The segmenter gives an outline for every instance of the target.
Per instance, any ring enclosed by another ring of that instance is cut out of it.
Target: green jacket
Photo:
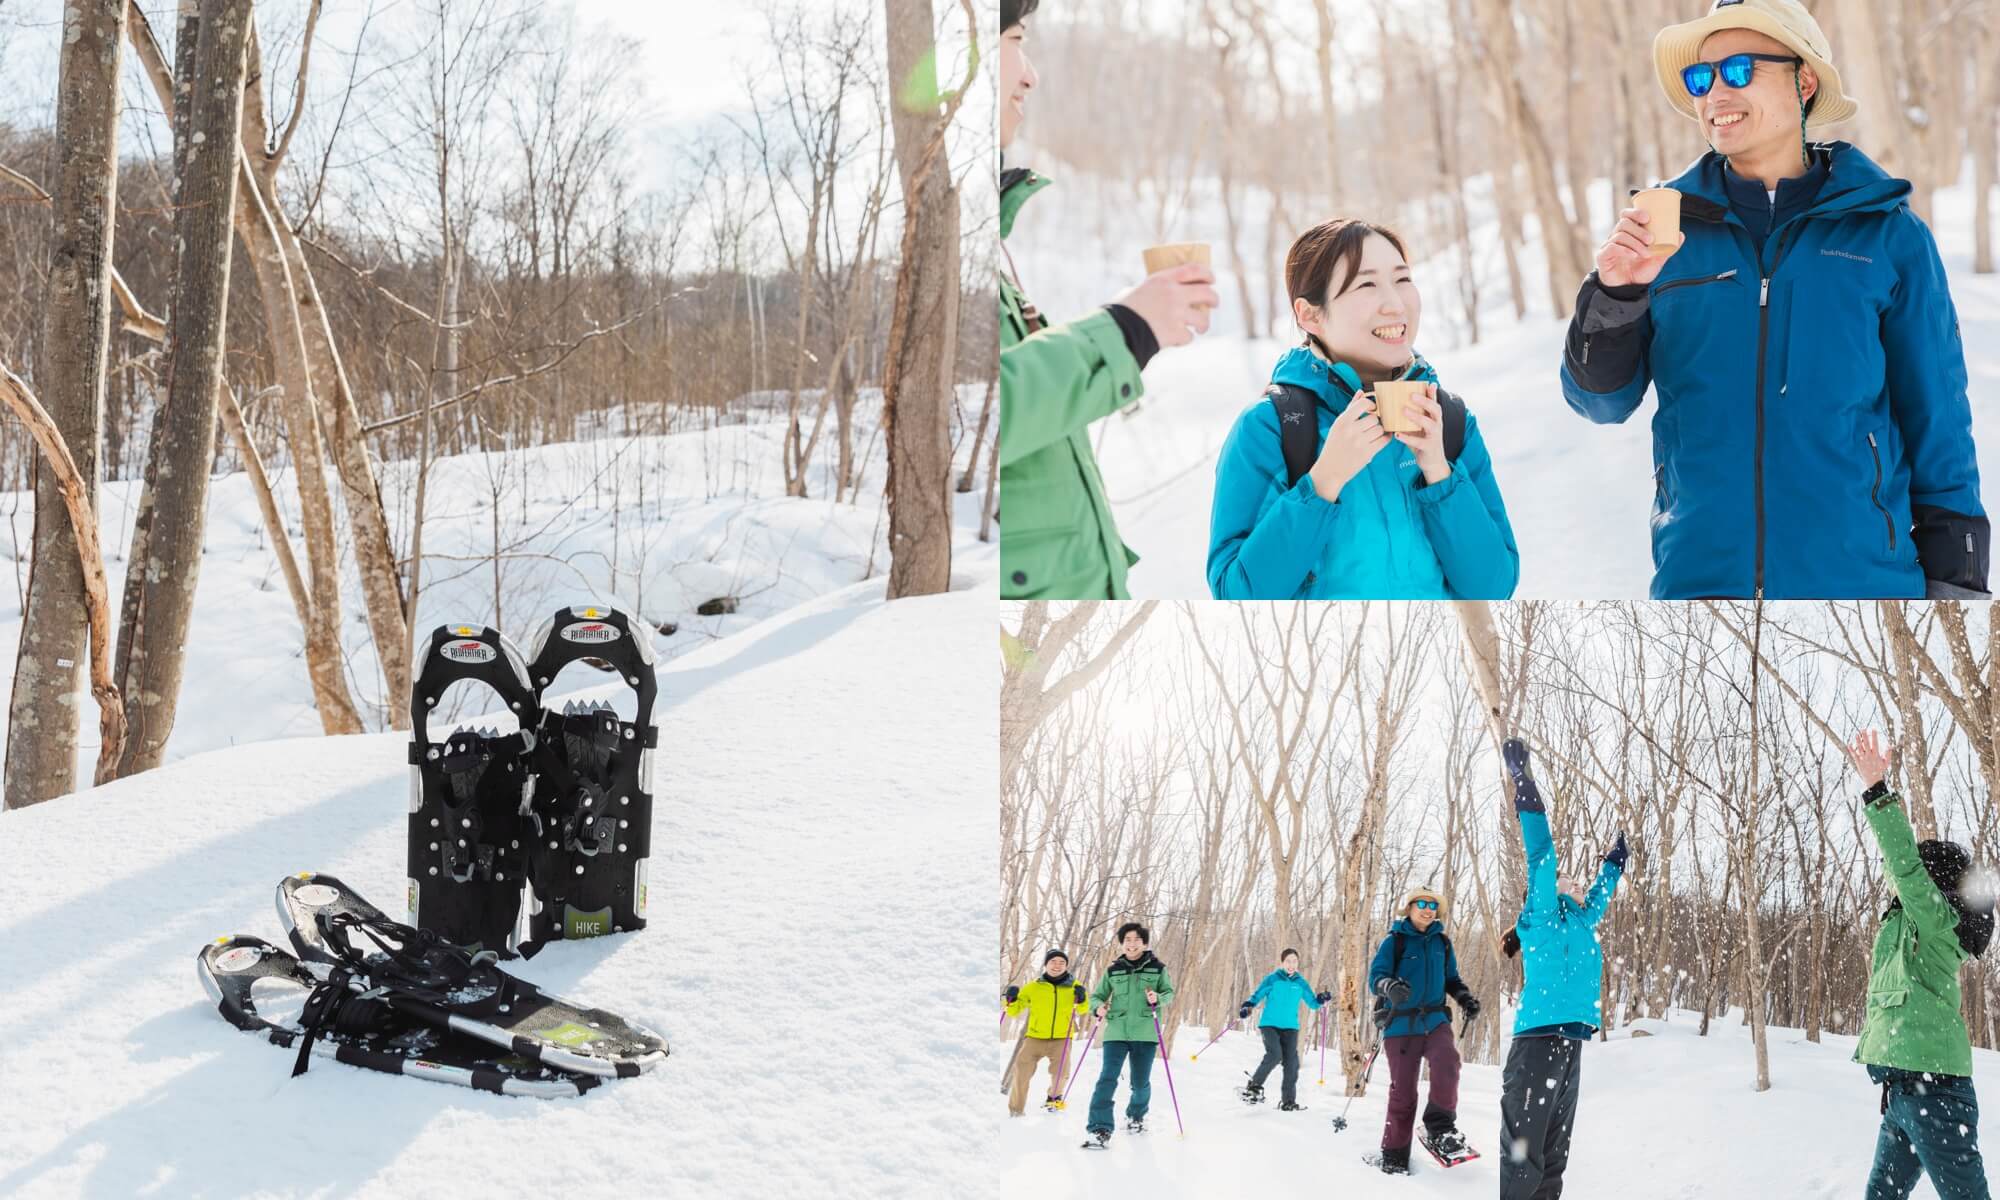
[[[1002,597],[1013,599],[1127,599],[1127,570],[1138,558],[1120,539],[1087,434],[1090,425],[1139,398],[1144,393],[1138,365],[1110,313],[1102,310],[1062,325],[1031,325],[1025,300],[1007,271],[999,278],[1001,359],[999,439]],[[1000,231],[1004,240],[1025,200],[1050,182],[1030,172],[1006,172],[1000,203]]]
[[[1900,903],[1887,913],[1873,947],[1865,1022],[1853,1059],[1860,1063],[1942,1075],[1971,1076],[1971,1046],[1961,1011],[1960,968],[1967,956],[1956,935],[1957,913],[1922,866],[1913,829],[1897,794],[1887,792],[1863,808],[1883,853],[1889,878]]]
[[[1155,1020],[1146,1000],[1147,990],[1156,992],[1161,1010],[1169,1003],[1174,990],[1165,966],[1148,949],[1136,962],[1119,954],[1091,994],[1090,1005],[1093,1011],[1100,1005],[1108,1005],[1101,1033],[1104,1041],[1158,1042]]]

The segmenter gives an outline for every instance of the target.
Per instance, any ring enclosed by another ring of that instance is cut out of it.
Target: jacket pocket
[[[1679,288],[1698,286],[1720,282],[1735,278],[1739,274],[1738,269],[1733,268],[1719,273],[1673,280],[1658,284],[1654,287],[1651,294],[1654,299]]]
[[[1898,546],[1893,518],[1881,499],[1881,490],[1883,482],[1883,474],[1880,448],[1875,434],[1871,431],[1865,435],[1870,450],[1874,476],[1870,491],[1871,503],[1882,516],[1887,534],[1889,551],[1892,555]]]
[[[1908,1001],[1908,988],[1899,988],[1886,990],[1869,990],[1867,1004],[1869,1009],[1902,1007]]]

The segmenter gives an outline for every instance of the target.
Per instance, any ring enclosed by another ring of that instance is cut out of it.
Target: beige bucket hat
[[[1437,904],[1440,918],[1445,915],[1445,903],[1441,895],[1433,889],[1426,887],[1417,887],[1405,895],[1401,908],[1405,914],[1413,903],[1420,899],[1428,899]]]
[[[1682,69],[1700,60],[1700,47],[1706,38],[1723,29],[1740,28],[1760,32],[1782,43],[1805,60],[1818,78],[1819,89],[1806,121],[1808,128],[1833,124],[1853,117],[1859,106],[1846,92],[1831,61],[1828,41],[1814,17],[1796,0],[1714,0],[1708,13],[1699,19],[1665,28],[1655,38],[1654,55],[1658,79],[1671,105],[1685,116],[1699,121],[1694,99],[1688,95],[1680,75]]]

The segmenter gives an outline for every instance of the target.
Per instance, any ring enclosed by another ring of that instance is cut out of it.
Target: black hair
[[[1135,922],[1127,922],[1119,927],[1115,935],[1114,941],[1121,944],[1128,933],[1137,932],[1143,943],[1150,945],[1150,931],[1142,924]]]
[[[1281,953],[1280,958],[1281,962],[1286,958],[1291,957],[1295,957],[1299,955],[1299,951],[1295,948],[1287,947]]]
[[[1960,944],[1969,955],[1980,957],[1989,946],[1994,932],[1994,915],[1990,904],[1983,910],[1969,909],[1962,893],[1965,877],[1972,865],[1970,854],[1965,848],[1953,842],[1932,839],[1919,842],[1919,858],[1927,873],[1958,916],[1956,931]]]
[[[1039,0],[1001,0],[1001,19],[1000,28],[1003,33],[1022,24],[1025,19],[1034,14],[1039,5]]]

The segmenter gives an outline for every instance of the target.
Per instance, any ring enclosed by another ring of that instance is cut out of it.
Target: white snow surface
[[[154,772],[0,817],[0,1196],[992,1196],[992,1112],[969,1082],[983,1070],[994,927],[997,746],[989,562],[949,595],[884,603],[881,579],[842,588],[659,667],[661,744],[646,931],[554,945],[515,971],[549,990],[595,1003],[664,1033],[673,1055],[655,1071],[563,1102],[503,1097],[322,1062],[291,1080],[291,1055],[221,1021],[195,978],[194,955],[215,936],[245,932],[284,944],[272,897],[279,877],[304,868],[334,873],[397,916],[402,893],[408,771],[402,735],[276,740],[185,757]]]
[[[1260,328],[1247,329],[1220,201],[1211,181],[1162,199],[1158,188],[1070,172],[1059,164],[1049,167],[1056,184],[1025,205],[1007,246],[1028,293],[1054,322],[1084,314],[1139,280],[1141,249],[1150,243],[1207,240],[1215,250],[1220,298],[1210,331],[1188,347],[1163,350],[1145,371],[1145,395],[1137,404],[1096,424],[1090,433],[1121,536],[1142,558],[1128,576],[1133,597],[1207,598],[1206,559],[1217,453],[1237,415],[1260,397],[1279,354],[1299,341],[1284,307],[1273,321],[1264,279],[1283,262],[1262,263],[1264,201],[1253,192],[1239,203],[1246,218],[1240,239]],[[1482,337],[1469,343],[1457,295],[1465,270],[1458,249],[1409,244],[1424,307],[1416,347],[1435,367],[1444,386],[1465,398],[1487,442],[1523,561],[1516,598],[1646,598],[1652,573],[1649,524],[1653,493],[1650,422],[1656,407],[1651,397],[1622,425],[1595,425],[1567,408],[1558,377],[1566,321],[1554,317],[1536,223],[1531,217],[1520,264],[1530,313],[1517,321],[1509,300],[1487,179],[1468,182]],[[1986,447],[2000,445],[2000,276],[1972,274],[1972,188],[1964,184],[1935,192],[1933,224],[1961,323],[1976,437]],[[1593,248],[1611,224],[1608,184],[1601,180],[1589,187]],[[1982,456],[1981,491],[1989,513],[2000,506],[2000,469],[1989,453]],[[1310,220],[1360,214],[1416,230],[1410,214],[1311,213]],[[1283,230],[1277,241],[1280,259],[1298,230]]]
[[[1750,1035],[1736,1011],[1713,1022],[1709,1037],[1697,1037],[1698,1014],[1676,1010],[1670,1021],[1640,1020],[1584,1048],[1580,1096],[1564,1190],[1565,1196],[1655,1200],[1841,1200],[1862,1194],[1874,1159],[1880,1091],[1851,1059],[1856,1039],[1828,1034],[1815,1046],[1799,1030],[1769,1029],[1771,1091],[1756,1093]],[[1162,1063],[1155,1061],[1147,1134],[1124,1133],[1125,1083],[1117,1091],[1117,1131],[1107,1152],[1083,1152],[1086,1108],[1102,1057],[1092,1049],[1062,1113],[1050,1114],[1032,1104],[1024,1118],[1004,1121],[999,1139],[1004,1194],[1059,1200],[1120,1196],[1289,1194],[1338,1196],[1344,1200],[1492,1196],[1498,1191],[1500,1067],[1467,1062],[1462,1069],[1458,1123],[1482,1158],[1445,1170],[1413,1145],[1413,1177],[1389,1179],[1361,1159],[1379,1148],[1389,1088],[1385,1065],[1378,1061],[1367,1094],[1353,1101],[1344,1132],[1330,1125],[1346,1101],[1330,1046],[1324,1088],[1309,1028],[1301,1038],[1300,1113],[1277,1112],[1279,1074],[1273,1071],[1262,1106],[1247,1106],[1234,1095],[1263,1054],[1256,1033],[1234,1030],[1205,1052],[1206,1031],[1188,1028],[1178,1032],[1172,1070],[1186,1131],[1179,1136]],[[1990,1171],[2000,1141],[2000,1110],[1982,1107],[1979,1135]],[[1974,1050],[1976,1087],[2000,1077],[2000,1052]],[[999,1053],[987,1055],[996,1072],[1016,1032],[1011,1026]],[[1928,1181],[1918,1183],[1917,1196],[1935,1195]]]

